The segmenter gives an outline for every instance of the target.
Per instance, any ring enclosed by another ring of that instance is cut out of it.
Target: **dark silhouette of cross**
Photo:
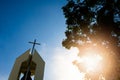
[[[36,43],[36,39],[35,38],[34,42],[28,42],[32,44],[33,44],[31,55],[33,55],[34,51],[34,48],[36,44],[39,45],[40,45],[40,43]]]
[[[33,46],[32,49],[31,54],[28,59],[27,72],[26,70],[25,80],[27,80],[27,77],[31,75],[29,75],[31,62],[32,60],[32,56],[34,53],[34,48],[36,44],[39,45],[40,45],[40,43],[36,43],[36,39],[35,38],[34,42],[28,42],[34,45]]]

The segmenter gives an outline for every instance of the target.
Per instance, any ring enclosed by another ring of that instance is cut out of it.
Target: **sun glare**
[[[101,72],[103,65],[102,67],[103,60],[102,56],[97,53],[99,52],[95,50],[93,51],[88,50],[90,51],[86,51],[86,55],[82,56],[81,57],[77,55],[79,52],[77,48],[72,48],[70,55],[71,54],[70,56],[69,54],[70,60],[71,61],[73,61],[73,64],[75,60],[75,65],[77,66],[79,71],[82,72],[80,69],[82,69],[80,68],[84,69],[83,75],[84,73],[87,74],[85,73],[90,74],[97,73]]]
[[[111,62],[111,58],[108,56],[106,56],[106,52],[110,52],[108,51],[103,50],[105,49],[96,49],[92,47],[91,47],[86,49],[82,52],[83,51],[79,52],[80,51],[76,48],[71,48],[71,50],[66,51],[62,50],[58,50],[55,52],[59,53],[53,58],[55,58],[54,62],[55,61],[56,70],[59,70],[59,75],[58,73],[54,73],[57,74],[57,78],[59,78],[59,80],[67,80],[65,79],[74,80],[72,79],[79,80],[99,80],[94,77],[98,77],[99,79],[100,80],[105,80],[106,75],[103,74],[106,73],[108,74],[111,70],[112,69],[110,64],[111,64],[113,63]],[[81,56],[78,54],[83,53],[85,54]],[[108,64],[109,59],[111,63],[110,63]],[[105,64],[107,63],[108,65],[104,65]],[[107,66],[107,70],[106,67],[106,66]],[[109,66],[110,65],[110,68]]]
[[[87,72],[93,72],[98,70],[99,69],[100,69],[101,64],[100,66],[102,58],[102,57],[98,55],[88,55],[90,56],[86,56],[82,58],[82,63],[83,61],[84,67],[85,67]]]

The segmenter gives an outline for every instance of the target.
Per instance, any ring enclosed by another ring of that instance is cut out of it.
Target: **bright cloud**
[[[54,77],[51,79],[56,80],[83,80],[83,76],[84,76],[82,73],[81,74],[75,65],[74,66],[72,62],[76,59],[78,51],[76,48],[72,48],[71,50],[67,50],[63,48],[57,48],[54,50],[54,54],[52,58],[53,62],[50,63],[52,64],[50,68],[51,70],[52,71],[48,74],[50,74]]]

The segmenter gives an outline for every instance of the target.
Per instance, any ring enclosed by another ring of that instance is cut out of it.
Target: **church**
[[[31,79],[36,80],[43,80],[44,76],[44,72],[45,62],[44,61],[37,51],[34,49],[36,43],[37,45],[38,43],[37,44],[35,39],[34,42],[29,42],[33,44],[33,47],[31,52],[30,49],[28,50],[17,58],[16,59],[16,60],[13,67],[8,79],[9,80],[33,80]]]

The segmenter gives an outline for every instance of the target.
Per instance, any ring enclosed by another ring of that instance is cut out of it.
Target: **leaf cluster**
[[[66,19],[66,23],[67,27],[66,32],[65,30],[66,39],[63,40],[62,44],[65,48],[69,49],[72,47],[77,47],[81,52],[83,48],[83,47],[87,47],[86,48],[92,44],[92,45],[97,44],[101,47],[99,48],[105,48],[107,52],[108,51],[110,50],[108,49],[112,49],[109,53],[108,55],[110,55],[114,56],[114,65],[116,65],[115,70],[112,71],[115,73],[116,77],[114,75],[114,79],[117,80],[119,80],[120,76],[119,74],[120,72],[120,67],[119,63],[120,57],[120,49],[119,51],[120,45],[120,0],[68,0],[67,4],[66,5],[62,7],[63,12]],[[109,76],[111,75],[113,74],[109,74]],[[103,73],[106,74],[108,73]],[[107,79],[109,80],[109,78]]]
[[[111,34],[113,36],[112,32],[113,33],[115,34],[117,38],[120,36],[120,1],[118,0],[86,0],[68,0],[68,3],[64,6],[62,7],[64,15],[66,19],[67,29],[65,33],[66,37],[66,39],[62,41],[63,46],[69,49],[73,46],[75,47],[80,46],[79,41],[88,41],[90,39],[92,40],[94,35],[94,37],[100,35],[100,33],[104,33],[104,35],[105,37]]]

